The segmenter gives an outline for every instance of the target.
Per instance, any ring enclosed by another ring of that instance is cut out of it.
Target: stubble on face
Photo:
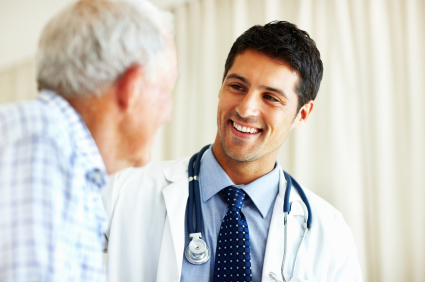
[[[264,55],[251,51],[245,51],[236,58],[234,63],[224,81],[219,96],[219,103],[217,113],[217,120],[218,130],[213,149],[214,154],[221,165],[227,164],[230,171],[232,166],[242,168],[246,171],[249,167],[250,173],[261,175],[260,171],[266,172],[273,168],[280,148],[291,130],[295,127],[297,103],[297,96],[295,92],[295,87],[298,80],[297,74],[284,63],[275,61]],[[261,129],[257,135],[242,136],[233,128],[233,121],[243,126]],[[285,94],[279,94],[279,90]],[[278,89],[276,91],[269,89]]]
[[[227,157],[235,161],[240,162],[249,162],[257,160],[260,157],[256,155],[256,152],[260,151],[260,142],[257,142],[248,150],[239,149],[238,146],[242,147],[247,142],[242,139],[230,136],[232,144],[227,144],[225,139],[230,137],[227,131],[233,127],[232,123],[226,122],[219,127],[218,135],[220,139],[220,143],[223,151]],[[232,120],[246,124],[254,124],[261,128],[265,127],[264,123],[258,118],[252,117],[243,118],[236,111],[227,114],[223,120],[226,121]],[[217,117],[217,123],[220,124],[221,122],[220,112],[218,110]]]
[[[220,141],[219,146],[220,148],[226,156],[228,158],[236,162],[245,163],[258,161],[259,159],[270,156],[271,159],[275,160],[280,149],[290,132],[295,119],[295,116],[291,123],[279,134],[273,137],[272,147],[266,148],[264,140],[273,133],[265,132],[257,138],[259,139],[247,149],[240,149],[246,142],[242,139],[232,136],[227,132],[233,125],[228,122],[220,126],[217,133],[217,137]],[[266,126],[262,120],[253,117],[245,118],[241,117],[236,111],[228,114],[223,119],[227,121],[232,120],[238,122],[249,124],[261,124],[260,128],[266,128]],[[220,112],[217,113],[217,121],[220,125]],[[231,138],[231,144],[227,144],[226,138]]]

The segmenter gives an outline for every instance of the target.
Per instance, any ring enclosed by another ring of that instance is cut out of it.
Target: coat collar
[[[183,178],[189,179],[188,178],[188,169],[189,157],[187,157],[179,160],[169,167],[168,167],[163,170],[163,174],[166,179],[170,182],[175,182],[179,181]]]
[[[284,197],[287,182],[283,174],[282,170],[280,170],[280,178],[279,193],[276,199],[273,212],[273,216],[270,224],[263,267],[262,281],[270,281],[269,274],[271,272],[277,273],[280,278],[280,272],[284,249],[284,216],[283,209]],[[287,236],[288,247],[287,252],[287,260],[285,264],[285,274],[291,274],[293,261],[303,230],[303,226],[297,221],[296,217],[300,216],[304,217],[304,205],[297,191],[293,187],[290,194],[290,202],[293,202],[291,211],[288,217]]]
[[[308,212],[299,194],[293,186],[290,191],[290,195],[289,202],[292,203],[291,209],[290,211],[290,215],[295,216],[304,216],[304,212]],[[282,202],[283,206],[284,197],[287,187],[287,182],[283,173],[282,169],[280,167],[280,177],[279,192],[277,197],[278,199],[279,197]],[[282,205],[282,209],[280,213],[284,214],[283,213],[283,207]]]
[[[230,186],[234,186],[244,191],[250,198],[248,201],[252,201],[256,208],[264,219],[275,202],[276,196],[278,192],[280,167],[278,161],[276,161],[274,169],[268,173],[246,185],[241,184],[236,186],[217,161],[211,149],[208,149],[205,153],[201,166],[199,178],[201,190],[202,201],[204,203],[217,194],[223,189]]]

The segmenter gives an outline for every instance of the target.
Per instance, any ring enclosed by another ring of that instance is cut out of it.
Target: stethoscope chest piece
[[[210,250],[207,246],[204,240],[201,239],[201,233],[193,233],[189,235],[192,239],[185,251],[185,256],[188,261],[193,264],[202,264],[208,261],[210,257]]]

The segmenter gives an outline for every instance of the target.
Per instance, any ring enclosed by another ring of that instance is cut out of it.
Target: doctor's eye
[[[264,95],[264,98],[273,102],[279,102],[279,100],[270,95]]]
[[[235,84],[231,84],[230,87],[237,91],[242,91],[245,89],[239,85]]]

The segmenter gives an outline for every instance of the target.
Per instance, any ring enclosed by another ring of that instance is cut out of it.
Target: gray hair
[[[166,38],[167,30],[172,34],[172,17],[170,13],[161,11],[149,2],[142,0],[135,1],[83,0],[68,7],[57,15],[47,24],[42,33],[36,58],[37,80],[40,89],[48,89],[56,92],[61,95],[69,97],[80,95],[100,95],[105,88],[111,85],[132,65],[141,65],[145,67],[147,78],[152,81],[167,65],[169,49]]]

